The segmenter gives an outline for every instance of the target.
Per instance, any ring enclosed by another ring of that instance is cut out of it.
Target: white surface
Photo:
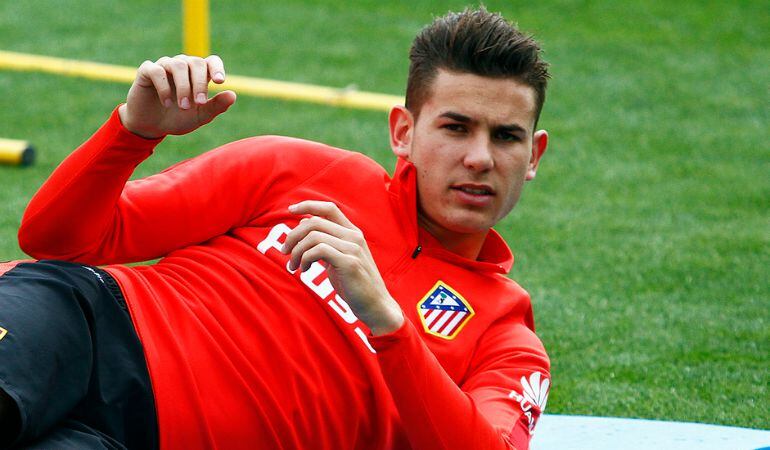
[[[671,422],[651,420],[578,416],[556,415],[545,414],[539,419],[531,443],[531,450],[670,450],[690,449],[705,450],[754,450],[766,447],[770,450],[770,431],[694,423]]]

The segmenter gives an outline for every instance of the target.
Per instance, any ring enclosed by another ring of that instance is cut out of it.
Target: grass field
[[[498,227],[518,256],[513,276],[533,294],[538,331],[552,358],[554,384],[546,412],[694,421],[770,429],[770,149],[770,15],[765,1],[564,1],[547,2],[487,1],[489,9],[502,12],[541,40],[554,75],[540,126],[551,131],[551,144],[536,181],[529,186],[518,209]],[[413,34],[435,14],[463,7],[462,2],[303,1],[255,2],[212,0],[213,49],[224,58],[230,73],[342,87],[353,84],[365,90],[401,95],[406,75],[406,54]],[[39,163],[29,168],[0,167],[0,259],[22,258],[15,236],[25,204],[53,168],[103,121],[125,95],[128,86],[30,73],[0,72],[0,137],[30,139],[39,149]],[[136,66],[143,60],[180,52],[180,15],[178,2],[60,0],[55,9],[38,2],[0,2],[0,49]],[[385,114],[241,97],[231,111],[210,126],[189,136],[168,139],[135,175],[144,176],[224,142],[256,134],[288,134],[366,152],[390,169],[395,161],[388,150]]]

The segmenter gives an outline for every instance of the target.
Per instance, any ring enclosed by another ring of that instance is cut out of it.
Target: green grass
[[[551,132],[551,146],[537,175],[514,214],[498,226],[518,256],[513,276],[533,294],[538,330],[552,357],[554,384],[547,412],[696,421],[770,429],[770,287],[769,152],[770,20],[765,1],[660,1],[651,2],[569,1],[548,2],[488,1],[487,6],[512,18],[542,41],[554,75],[541,125]],[[212,1],[213,45],[234,74],[256,76],[401,94],[406,76],[406,53],[413,34],[435,14],[463,7],[461,2],[302,1],[262,2]],[[85,139],[125,96],[127,86],[30,73],[0,72],[0,137],[30,139],[40,149],[40,161],[32,168],[0,167],[0,260],[23,257],[14,237],[26,202],[60,160]],[[132,65],[179,51],[179,14],[177,2],[65,1],[50,9],[37,2],[0,2],[0,49]],[[168,139],[136,175],[142,177],[211,147],[237,138],[266,133],[299,136],[365,152],[391,168],[384,114],[241,97],[231,111],[214,124],[189,136]]]

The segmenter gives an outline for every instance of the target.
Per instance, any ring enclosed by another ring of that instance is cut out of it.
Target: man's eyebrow
[[[438,117],[443,117],[458,121],[458,122],[465,123],[469,123],[474,121],[469,117],[462,114],[450,111],[448,111],[443,113]]]
[[[495,127],[495,130],[498,131],[514,133],[520,132],[521,133],[527,133],[527,130],[523,127],[518,124],[513,123],[515,124],[501,125]]]
[[[498,132],[519,133],[526,133],[528,132],[526,128],[516,123],[511,124],[507,124],[495,126],[494,130]],[[468,116],[455,112],[451,111],[447,111],[439,115],[439,117],[451,119],[461,123],[472,123],[476,121]]]

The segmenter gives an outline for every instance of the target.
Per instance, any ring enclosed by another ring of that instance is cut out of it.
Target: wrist
[[[403,313],[397,303],[392,299],[393,305],[382,313],[377,315],[375,320],[373,320],[371,326],[368,323],[372,336],[379,336],[389,334],[395,332],[403,326],[405,319]]]
[[[158,139],[164,137],[163,135],[159,136],[154,135],[145,131],[140,130],[136,128],[131,119],[130,113],[128,111],[128,107],[126,103],[122,103],[118,108],[118,115],[122,126],[126,130],[135,135],[144,139]]]

